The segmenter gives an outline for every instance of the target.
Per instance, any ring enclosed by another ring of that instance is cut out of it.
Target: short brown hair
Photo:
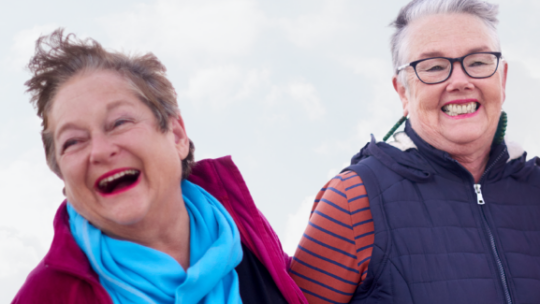
[[[37,114],[42,120],[42,139],[48,164],[52,171],[60,176],[60,171],[55,155],[55,148],[52,136],[48,130],[48,115],[53,99],[61,86],[74,76],[82,72],[90,70],[109,70],[114,71],[123,77],[140,100],[149,107],[156,118],[160,130],[164,132],[168,130],[169,118],[178,116],[178,108],[175,91],[171,83],[166,76],[166,68],[152,52],[142,55],[128,55],[118,52],[107,51],[96,41],[90,38],[82,40],[77,38],[74,34],[63,35],[64,30],[60,28],[49,35],[41,36],[36,42],[35,53],[27,66],[33,74],[32,78],[25,83],[31,96],[31,102],[37,109]],[[182,161],[182,180],[188,177],[194,162],[194,146],[190,139],[189,155]]]

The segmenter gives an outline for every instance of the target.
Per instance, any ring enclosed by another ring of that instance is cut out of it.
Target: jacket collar
[[[394,135],[395,141],[390,143],[376,142],[374,138],[352,158],[351,164],[355,164],[364,158],[371,156],[376,158],[393,171],[408,179],[418,182],[430,180],[434,173],[453,179],[468,179],[472,181],[472,176],[465,168],[450,156],[447,152],[436,149],[421,138],[412,128],[408,120],[405,126],[405,131]],[[526,154],[519,145],[512,143],[507,147],[506,143],[492,145],[484,179],[494,180],[511,175],[518,178],[527,176],[537,159],[525,163]]]
[[[46,267],[51,267],[94,282],[95,283],[99,284],[99,280],[98,276],[93,270],[83,251],[79,247],[72,236],[69,224],[69,217],[66,206],[66,200],[60,206],[56,214],[53,222],[54,232],[53,240],[49,251],[44,258],[44,263]]]
[[[492,144],[486,169],[481,180],[496,180],[511,175],[518,178],[527,174],[531,171],[525,168],[526,162],[526,154],[522,147],[518,144],[513,142],[507,142],[506,138],[502,144]],[[438,167],[443,168],[449,173],[461,177],[466,177],[472,178],[469,172],[460,164],[450,156],[447,152],[436,149],[421,138],[414,130],[411,126],[408,120],[405,127],[405,133],[417,147],[419,153]],[[439,170],[437,171],[444,175],[445,171]],[[529,169],[533,163],[531,162]]]
[[[411,126],[409,120],[407,120],[405,128],[405,132],[412,142],[417,146],[418,152],[420,154],[430,162],[434,165],[433,167],[439,174],[446,175],[444,171],[448,171],[452,175],[457,175],[460,179],[466,176],[472,178],[469,172],[455,160],[446,152],[435,148],[429,144],[418,135]]]

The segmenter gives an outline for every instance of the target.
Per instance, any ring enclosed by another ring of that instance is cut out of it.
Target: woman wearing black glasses
[[[526,162],[526,154],[520,147],[505,141],[506,115],[503,111],[508,64],[503,61],[496,29],[498,6],[477,0],[414,0],[402,9],[393,24],[395,28],[391,43],[395,75],[392,82],[402,102],[406,131],[394,134],[394,142],[384,143],[397,126],[379,143],[373,139],[353,159],[351,165],[326,185],[317,196],[308,227],[295,255],[291,273],[310,303],[438,303],[540,303],[540,171],[537,159]]]

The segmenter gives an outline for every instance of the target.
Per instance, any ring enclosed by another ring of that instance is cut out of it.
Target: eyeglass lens
[[[424,83],[435,83],[443,81],[447,79],[452,69],[452,64],[450,60],[443,58],[433,58],[419,62],[415,67],[417,75]],[[495,73],[498,65],[498,56],[491,54],[487,54],[479,53],[477,54],[470,54],[463,59],[463,66],[468,75],[475,78],[483,78],[488,77]]]

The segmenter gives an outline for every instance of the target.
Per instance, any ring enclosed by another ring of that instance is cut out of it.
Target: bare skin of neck
[[[475,153],[467,155],[451,155],[451,157],[457,161],[466,169],[470,172],[474,179],[475,183],[479,182],[482,176],[485,171],[488,160],[489,150],[489,145],[487,151],[479,151]]]
[[[486,133],[480,138],[468,143],[454,143],[429,132],[424,131],[428,128],[416,128],[413,121],[413,128],[421,138],[434,147],[445,152],[449,153],[451,157],[460,163],[465,169],[469,171],[473,178],[476,184],[479,182],[486,168],[489,158],[489,154],[493,137],[495,133],[495,128]]]
[[[179,215],[173,218],[166,216],[158,220],[161,222],[170,224],[154,229],[153,233],[156,237],[154,238],[149,235],[146,239],[147,244],[140,242],[139,243],[157,250],[164,252],[172,257],[181,265],[184,270],[188,270],[190,263],[190,219],[186,208],[182,199],[181,209],[176,211]]]
[[[158,250],[167,254],[174,258],[186,271],[189,267],[190,263],[190,219],[182,195],[181,189],[178,186],[178,192],[173,195],[174,198],[168,200],[160,203],[159,207],[153,209],[140,221],[131,225],[117,225],[106,227],[100,227],[100,229],[113,238],[130,241]]]

